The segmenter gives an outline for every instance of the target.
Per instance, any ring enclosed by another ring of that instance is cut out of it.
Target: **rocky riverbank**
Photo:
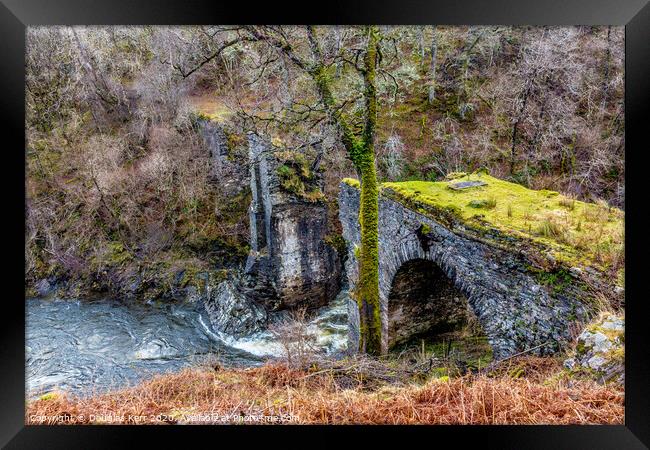
[[[303,308],[311,310],[327,305],[337,296],[341,287],[341,262],[345,255],[340,255],[330,239],[328,219],[328,205],[324,202],[322,173],[308,164],[303,155],[293,152],[281,152],[265,139],[251,133],[248,139],[248,172],[230,160],[226,133],[221,124],[202,117],[198,126],[210,153],[210,182],[227,181],[220,186],[230,197],[248,202],[250,241],[246,246],[231,246],[214,243],[206,253],[207,259],[177,257],[166,262],[135,258],[130,250],[118,245],[109,246],[111,265],[84,277],[63,275],[34,280],[26,287],[28,297],[86,298],[98,296],[109,296],[129,301],[157,302],[177,301],[203,304],[214,330],[233,337],[243,337],[267,328],[271,313],[292,311]]]

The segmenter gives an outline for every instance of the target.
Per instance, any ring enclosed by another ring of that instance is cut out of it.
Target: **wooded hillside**
[[[332,125],[313,94],[313,81],[292,59],[309,61],[310,43],[304,27],[213,27],[93,27],[29,28],[27,38],[26,80],[27,104],[27,204],[26,283],[49,277],[77,279],[83,288],[114,289],[134,272],[156,289],[151,295],[165,295],[168,282],[183,266],[187,277],[207,267],[228,267],[241,261],[248,251],[248,192],[234,197],[227,194],[219,181],[210,180],[210,156],[197,126],[203,118],[221,123],[228,137],[229,159],[245,164],[247,131],[267,135],[279,149],[303,153],[309,164],[322,167],[326,176],[325,194],[332,207],[332,234],[337,233],[335,196],[341,178],[357,175]],[[624,29],[616,27],[428,27],[379,27],[377,84],[378,104],[375,144],[380,181],[441,180],[450,172],[471,172],[485,166],[492,175],[535,189],[550,189],[586,202],[601,201],[624,209]],[[351,126],[356,132],[362,125],[364,79],[359,70],[363,34],[353,27],[315,27],[326,76],[335,89],[340,111],[352,118]]]

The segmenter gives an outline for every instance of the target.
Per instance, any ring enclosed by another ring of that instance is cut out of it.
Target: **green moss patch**
[[[342,235],[343,234],[338,233],[334,233],[326,236],[324,241],[329,245],[334,248],[338,255],[342,258],[347,255],[347,244],[345,240]]]
[[[572,266],[591,266],[600,270],[619,269],[624,255],[624,212],[601,203],[588,203],[575,200],[554,191],[529,189],[523,186],[496,178],[484,173],[475,173],[461,176],[453,175],[453,181],[428,182],[424,181],[390,182],[381,184],[381,194],[398,201],[411,209],[428,216],[447,226],[461,225],[465,229],[476,232],[484,236],[501,236],[507,241],[531,244],[544,250],[557,261]],[[464,181],[482,181],[487,185],[461,190],[448,189],[450,183],[458,183]],[[344,178],[343,183],[358,188],[358,180]]]
[[[129,251],[125,248],[122,242],[116,241],[107,243],[108,253],[108,258],[106,262],[109,265],[120,265],[134,258]]]
[[[341,181],[344,183],[352,187],[359,188],[360,188],[360,184],[359,180],[352,178],[345,178]]]
[[[276,171],[280,181],[280,184],[284,190],[311,202],[315,202],[323,199],[324,195],[318,186],[316,174],[312,171],[309,162],[303,154],[296,152],[283,151],[274,153],[276,157],[281,163]]]
[[[560,268],[560,269],[549,271],[537,271],[535,277],[540,284],[549,287],[553,293],[560,293],[568,287],[575,281],[567,270]]]
[[[470,201],[468,204],[469,207],[481,209],[492,209],[496,206],[497,202],[495,198],[492,198],[488,199],[479,199]]]

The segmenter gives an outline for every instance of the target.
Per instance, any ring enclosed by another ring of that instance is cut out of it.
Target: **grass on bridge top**
[[[460,221],[475,229],[492,228],[512,237],[529,239],[550,248],[554,257],[569,264],[590,265],[617,273],[622,279],[622,269],[624,265],[624,212],[618,209],[609,207],[605,202],[591,203],[579,201],[553,191],[529,189],[523,186],[496,178],[484,173],[452,174],[449,181],[430,182],[425,181],[387,182],[381,185],[381,193],[425,214],[438,210],[447,212]],[[450,189],[450,185],[465,181],[483,181],[487,185],[459,190]],[[357,179],[344,179],[345,183],[355,187],[360,186]]]

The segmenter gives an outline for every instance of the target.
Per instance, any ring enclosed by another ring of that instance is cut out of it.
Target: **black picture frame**
[[[365,447],[396,432],[409,436],[408,445],[417,445],[416,440],[433,445],[445,438],[456,445],[471,440],[490,448],[535,448],[608,449],[647,448],[650,444],[650,372],[646,299],[643,295],[645,239],[644,204],[648,201],[644,187],[647,167],[643,161],[644,150],[648,147],[646,135],[650,86],[650,4],[645,0],[608,1],[604,0],[496,0],[488,2],[477,0],[437,2],[416,0],[347,2],[340,0],[314,3],[310,12],[304,6],[266,2],[258,4],[196,0],[185,1],[125,0],[2,0],[0,7],[0,81],[2,85],[1,124],[6,131],[2,134],[3,223],[5,227],[3,243],[5,268],[2,272],[5,292],[0,330],[1,403],[0,444],[9,448],[84,448],[113,447],[132,444],[134,434],[150,439],[164,439],[167,444],[182,445],[187,442],[186,432],[203,434],[207,445],[225,445],[224,435],[249,443],[252,433],[281,445],[292,443],[340,445],[349,440],[349,433],[363,433]],[[25,426],[25,324],[24,271],[17,262],[24,258],[24,229],[25,207],[25,163],[24,158],[25,128],[24,64],[26,27],[40,25],[232,24],[236,23],[400,24],[485,25],[624,25],[626,34],[625,93],[626,155],[626,304],[626,392],[625,426],[459,426],[375,427],[370,430],[358,426],[338,427],[213,427]],[[316,433],[331,439],[295,438],[284,432]]]

